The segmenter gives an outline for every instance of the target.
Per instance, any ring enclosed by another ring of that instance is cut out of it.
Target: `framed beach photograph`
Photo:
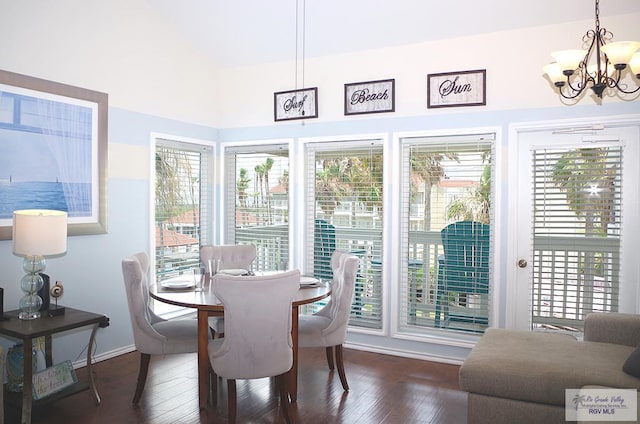
[[[0,70],[0,200],[0,239],[11,239],[13,211],[24,209],[49,209],[65,211],[68,215],[68,235],[75,235],[107,233],[106,206],[106,185],[108,96],[104,93]]]
[[[395,112],[395,79],[372,81],[353,83],[348,83],[344,85],[344,114],[349,115],[375,113],[390,112]]]
[[[481,106],[486,105],[486,70],[470,70],[472,71],[449,72],[445,73],[429,74],[427,78],[427,107],[431,108],[464,106]]]
[[[318,92],[317,87],[303,89],[278,92],[274,93],[274,120],[278,121],[302,119],[318,118],[318,100],[317,96]]]

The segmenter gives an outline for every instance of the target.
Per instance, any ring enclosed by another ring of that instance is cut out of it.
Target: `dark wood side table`
[[[24,347],[24,364],[22,402],[22,414],[21,423],[30,424],[32,406],[39,403],[50,402],[82,391],[91,389],[98,405],[101,401],[95,385],[92,370],[92,351],[97,329],[106,327],[110,324],[107,316],[66,307],[65,315],[50,317],[43,312],[42,318],[31,320],[20,320],[18,316],[19,310],[10,311],[4,314],[9,320],[0,321],[0,336],[22,340]],[[58,333],[89,326],[93,326],[87,350],[87,359],[88,383],[80,381],[58,392],[52,394],[41,400],[33,400],[32,389],[33,340],[39,337],[45,337],[45,361],[47,367],[53,366],[52,347],[52,335]]]

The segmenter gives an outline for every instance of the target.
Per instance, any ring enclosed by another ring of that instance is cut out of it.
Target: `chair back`
[[[257,255],[256,246],[252,244],[237,244],[235,245],[205,245],[200,247],[200,259],[201,263],[204,268],[206,273],[210,275],[211,273],[210,265],[217,263],[218,269],[245,269],[249,270]]]
[[[214,292],[224,306],[225,336],[219,349],[210,354],[213,369],[217,375],[230,379],[252,379],[280,375],[291,369],[293,362],[293,355],[291,334],[292,318],[292,303],[300,285],[300,273],[298,269],[266,276],[232,276],[224,274],[215,274],[212,280]]]
[[[446,280],[446,286],[448,291],[460,293],[481,294],[487,294],[489,289],[490,225],[472,221],[462,221],[450,224],[441,231],[441,235],[444,251],[444,263],[441,264],[443,275]]]
[[[331,280],[333,276],[332,272],[331,259],[333,253],[336,249],[336,242],[335,227],[331,224],[324,220],[316,219],[314,226],[314,262],[313,266],[314,272],[314,277],[325,280]]]
[[[158,323],[166,321],[155,314],[149,307],[149,293],[147,277],[149,269],[149,261],[146,253],[138,253],[122,260],[122,269],[124,282],[134,339],[136,347],[140,352],[147,353],[154,353],[159,350],[159,344],[165,343],[166,338],[157,332],[152,325]]]
[[[323,338],[325,341],[325,345],[330,346],[342,344],[346,338],[348,322],[350,317],[352,303],[355,290],[355,285],[358,267],[358,258],[348,253],[337,250],[333,252],[331,259],[331,266],[333,273],[333,277],[331,289],[331,296],[329,301],[325,307],[316,313],[316,315],[325,316],[331,320],[331,324],[322,331]]]

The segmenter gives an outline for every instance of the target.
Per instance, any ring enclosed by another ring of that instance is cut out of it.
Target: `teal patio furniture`
[[[336,249],[336,238],[335,227],[331,224],[324,220],[316,219],[315,221],[314,242],[314,262],[313,266],[314,272],[314,277],[323,280],[331,281],[333,278],[333,272],[331,266],[331,258],[333,253]]]
[[[481,325],[474,327],[466,327],[473,331],[479,331],[488,324],[488,302],[480,304],[480,308],[470,308],[470,297],[475,294],[488,297],[489,285],[490,225],[472,221],[462,221],[453,223],[445,227],[441,232],[444,254],[438,257],[437,290],[435,322],[435,327],[441,327],[455,321]],[[449,310],[451,297],[457,298],[457,309],[465,308],[469,312],[451,314]]]

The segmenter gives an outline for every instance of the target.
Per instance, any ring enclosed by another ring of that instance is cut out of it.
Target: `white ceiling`
[[[589,0],[324,0],[146,0],[155,9],[199,48],[205,52],[220,66],[228,67],[301,58],[305,58],[442,39],[526,27],[589,19],[594,19],[594,2]],[[640,0],[600,0],[601,16],[640,12]],[[575,34],[577,43],[582,34]],[[601,19],[602,26],[606,27],[606,20]]]

